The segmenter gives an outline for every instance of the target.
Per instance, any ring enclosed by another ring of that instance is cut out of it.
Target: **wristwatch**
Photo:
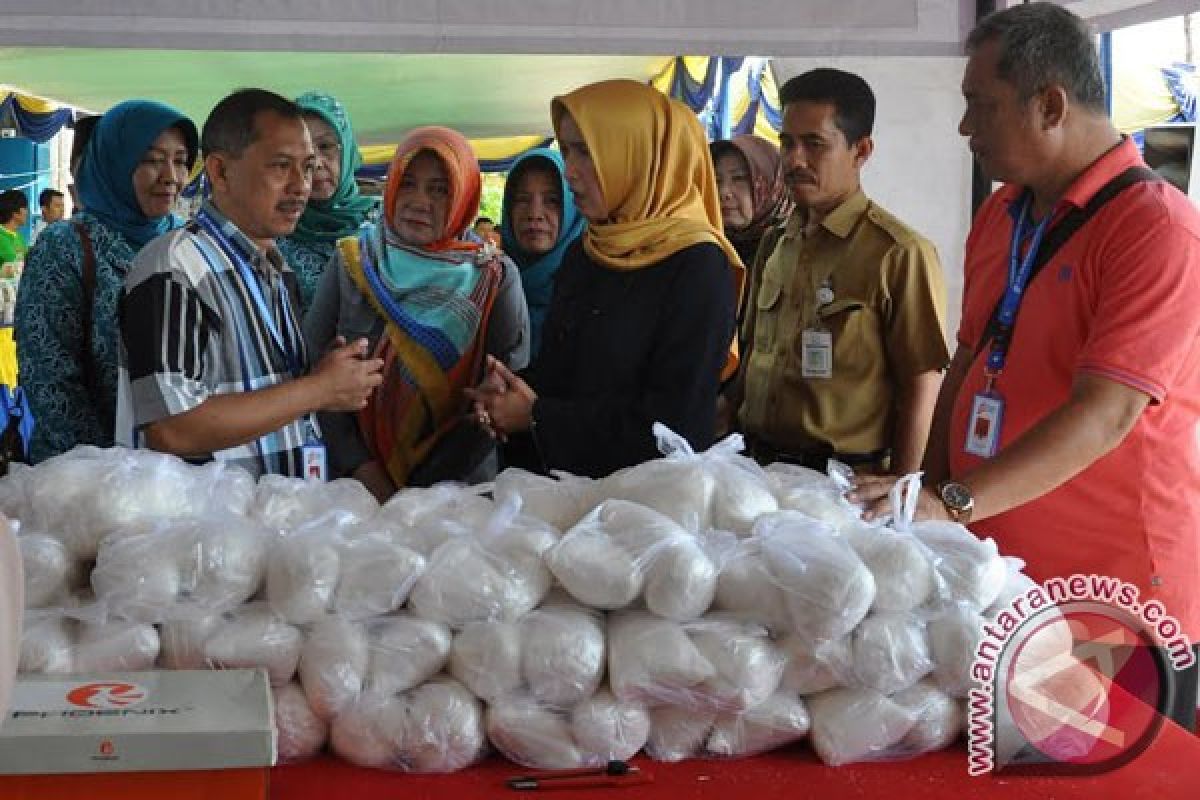
[[[961,483],[947,480],[942,482],[938,485],[938,496],[954,521],[960,524],[966,524],[970,519],[975,503],[973,495],[969,487]]]

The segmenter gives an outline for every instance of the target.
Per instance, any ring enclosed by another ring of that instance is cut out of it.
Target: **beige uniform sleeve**
[[[884,267],[884,278],[888,295],[884,335],[890,369],[895,380],[903,380],[928,371],[945,369],[950,359],[945,337],[946,317],[946,290],[942,269],[935,247],[927,240],[918,237],[895,245],[888,253]]]

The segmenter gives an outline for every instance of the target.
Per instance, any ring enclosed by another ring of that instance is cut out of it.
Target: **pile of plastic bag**
[[[739,436],[700,454],[658,425],[663,457],[598,480],[507,470],[490,487],[442,486],[401,491],[382,507],[355,481],[315,484],[270,475],[255,483],[244,472],[215,463],[199,467],[153,452],[81,448],[0,480],[0,510],[19,521],[28,606],[20,669],[53,674],[149,669],[263,668],[274,690],[279,750],[283,760],[306,758],[326,748],[357,765],[444,773],[471,765],[492,749],[535,769],[599,765],[643,751],[659,760],[742,757],[805,740],[830,764],[907,757],[945,747],[961,733],[973,655],[986,617],[1031,585],[1016,562],[956,524],[910,524],[898,509],[895,525],[868,524],[845,498],[846,478],[787,465],[762,468],[742,455]]]

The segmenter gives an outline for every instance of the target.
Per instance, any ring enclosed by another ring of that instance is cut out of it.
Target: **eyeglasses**
[[[318,155],[325,158],[339,158],[342,150],[340,142],[333,140],[321,140],[315,143],[315,149]]]

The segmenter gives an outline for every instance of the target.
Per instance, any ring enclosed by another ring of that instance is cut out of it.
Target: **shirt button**
[[[1158,587],[1162,585],[1163,583],[1161,576],[1155,575],[1150,577],[1150,585]]]

